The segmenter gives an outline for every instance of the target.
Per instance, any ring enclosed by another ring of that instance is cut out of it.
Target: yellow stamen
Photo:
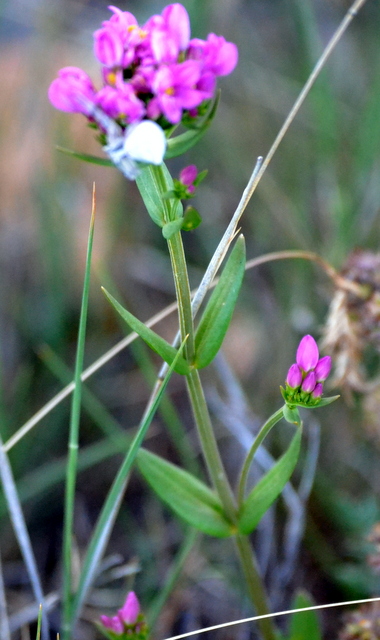
[[[173,87],[170,87],[166,89],[165,92],[168,95],[174,95],[175,91]]]
[[[107,80],[108,84],[113,85],[113,87],[116,83],[116,79],[117,77],[115,72],[110,71],[107,75]]]

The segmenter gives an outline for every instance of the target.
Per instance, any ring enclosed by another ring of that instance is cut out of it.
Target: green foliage
[[[255,486],[250,493],[244,502],[240,511],[238,527],[240,532],[244,534],[248,534],[252,532],[268,509],[281,492],[283,488],[290,478],[297,463],[300,447],[302,432],[302,428],[298,427],[287,450]]]
[[[293,613],[291,618],[289,634],[285,640],[322,640],[322,635],[317,615],[315,611],[308,611],[304,612]],[[312,607],[314,603],[307,593],[300,591],[296,596],[291,609],[298,609]]]
[[[233,535],[232,526],[224,516],[222,504],[216,494],[208,487],[194,476],[174,465],[146,450],[141,449],[136,460],[140,471],[152,488],[167,505],[179,516],[192,526],[209,535],[222,538]]]
[[[218,352],[224,339],[229,326],[243,279],[245,268],[245,241],[242,234],[236,242],[218,283],[211,296],[199,323],[195,336],[195,367],[199,369],[210,364]]]
[[[178,219],[182,217],[183,211],[182,203],[176,198],[169,198],[165,197],[166,193],[173,191],[173,180],[165,164],[164,163],[159,166],[149,165],[143,168],[136,179],[136,183],[138,187],[147,210],[151,218],[158,226],[163,227],[165,224]]]
[[[149,328],[118,303],[115,298],[104,289],[103,290],[106,296],[112,305],[122,318],[151,348],[155,352],[162,357],[164,361],[171,365],[174,361],[178,354],[178,351],[165,340]],[[189,366],[185,359],[181,356],[178,356],[175,366],[175,371],[185,376],[189,371]]]

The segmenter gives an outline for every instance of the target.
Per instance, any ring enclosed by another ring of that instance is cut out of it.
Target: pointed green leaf
[[[322,640],[322,635],[316,611],[306,611],[302,612],[293,613],[291,619],[288,640]],[[299,592],[296,597],[292,606],[292,609],[298,609],[312,607],[314,603],[308,594],[304,592]]]
[[[110,167],[115,167],[114,163],[111,160],[87,154],[76,152],[72,150],[63,147],[57,146],[56,147],[57,150],[67,155],[69,155],[83,161],[103,166]]]
[[[122,318],[150,347],[154,351],[161,356],[164,361],[171,365],[177,355],[177,350],[172,346],[168,342],[158,335],[124,308],[116,299],[103,288],[104,293],[117,312],[119,313]],[[174,367],[175,371],[183,375],[187,375],[189,372],[189,366],[185,359],[181,356],[179,356]]]
[[[281,457],[256,485],[252,490],[244,502],[239,518],[239,531],[244,534],[248,534],[252,532],[268,509],[281,492],[283,488],[291,476],[296,465],[299,455],[302,431],[302,427],[298,427],[296,432],[287,450]]]
[[[209,112],[203,121],[197,128],[191,129],[182,134],[168,140],[167,149],[165,155],[165,159],[169,159],[181,155],[193,147],[203,136],[211,124],[217,109],[220,97],[220,92],[218,92],[213,103],[212,104]]]
[[[216,494],[208,487],[194,476],[154,454],[144,449],[140,449],[137,458],[138,467],[146,480],[163,501],[179,516],[192,526],[209,535],[222,538],[233,535],[233,530],[231,525],[223,515],[223,508]]]
[[[163,227],[165,223],[175,220],[182,217],[183,210],[182,203],[176,198],[169,199],[165,196],[174,189],[173,180],[165,164],[158,165],[160,166],[150,165],[144,167],[136,178],[136,182],[148,212],[153,221],[159,226]]]
[[[220,348],[226,333],[235,307],[245,270],[245,238],[241,235],[236,242],[218,283],[211,296],[199,323],[195,337],[195,358],[194,367],[201,368],[206,366],[213,360]]]

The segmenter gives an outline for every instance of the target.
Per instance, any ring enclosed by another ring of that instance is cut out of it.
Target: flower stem
[[[256,558],[250,544],[248,536],[237,534],[235,538],[238,554],[245,577],[250,597],[254,605],[258,615],[265,615],[270,613],[270,611],[264,586],[258,568]],[[276,640],[277,635],[271,618],[265,618],[258,621],[263,640]]]
[[[241,507],[244,501],[245,490],[249,471],[255,454],[260,445],[273,427],[282,419],[284,407],[275,412],[265,423],[260,430],[255,439],[248,453],[242,468],[239,484],[238,493],[238,498],[239,508]]]

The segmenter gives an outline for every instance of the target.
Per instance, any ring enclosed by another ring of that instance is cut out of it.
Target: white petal
[[[135,161],[158,165],[162,164],[166,149],[166,140],[165,135],[161,127],[153,121],[146,120],[139,123],[140,124],[130,126],[127,131],[124,144],[124,151],[126,156]]]

